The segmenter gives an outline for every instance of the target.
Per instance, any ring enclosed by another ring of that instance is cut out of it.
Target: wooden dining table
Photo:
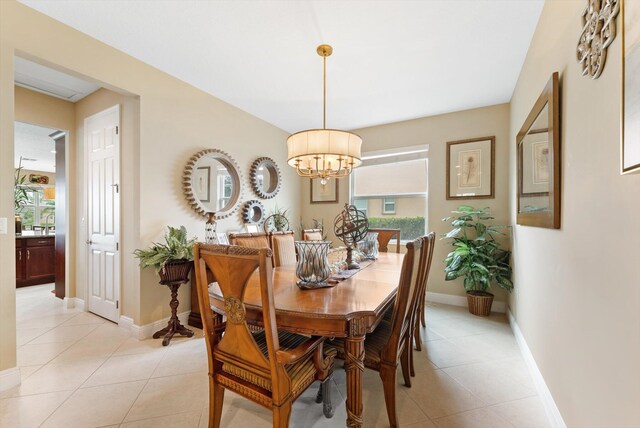
[[[345,338],[347,397],[347,427],[363,427],[362,377],[364,370],[364,342],[366,335],[374,330],[382,319],[385,311],[394,305],[400,274],[403,254],[389,253],[380,253],[377,260],[361,269],[351,277],[340,281],[335,287],[309,290],[301,290],[296,284],[295,265],[274,268],[273,276],[275,309],[278,329],[310,335]],[[261,323],[262,314],[259,279],[257,270],[249,281],[245,294],[246,319],[250,323]],[[210,293],[215,323],[221,322],[224,314],[224,300],[216,293]]]

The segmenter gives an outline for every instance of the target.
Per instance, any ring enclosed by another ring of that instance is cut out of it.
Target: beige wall
[[[383,198],[373,198],[368,200],[367,216],[372,217],[389,218],[422,217],[426,218],[427,200],[425,197],[395,197],[396,206],[395,213],[391,214],[383,214]]]
[[[497,224],[509,224],[510,218],[508,209],[509,137],[509,104],[499,105],[361,129],[353,131],[363,137],[363,152],[374,151],[429,144],[428,179],[428,230],[435,231],[439,238],[447,231],[447,225],[440,220],[450,214],[451,210],[464,203],[482,207],[489,206],[496,218]],[[451,201],[445,199],[446,142],[484,136],[496,136],[496,183],[494,199]],[[325,226],[333,224],[333,220],[348,200],[349,196],[348,179],[340,179],[339,204],[309,204],[309,186],[303,186],[303,218],[306,224],[311,224],[311,218],[324,219]],[[429,291],[464,296],[462,281],[444,282],[444,259],[450,247],[446,242],[437,240],[429,283]],[[492,290],[496,295],[496,300],[506,301],[506,292],[496,287]],[[329,231],[329,237],[335,239],[333,231]]]
[[[182,193],[181,176],[184,165],[194,152],[207,148],[220,148],[235,157],[241,167],[245,185],[244,200],[256,198],[249,187],[248,171],[252,161],[259,156],[272,156],[282,168],[283,186],[278,197],[265,203],[268,211],[277,203],[280,207],[289,208],[293,224],[300,216],[300,182],[293,169],[286,167],[286,142],[287,133],[110,47],[12,0],[0,2],[0,139],[0,217],[13,218],[13,123],[16,116],[14,109],[13,56],[17,54],[83,77],[117,92],[140,97],[139,140],[139,160],[123,158],[123,166],[127,164],[135,178],[137,169],[138,182],[121,183],[132,187],[134,196],[126,203],[139,205],[139,210],[132,224],[128,225],[133,236],[120,247],[124,258],[128,258],[137,245],[145,246],[161,238],[166,225],[185,225],[191,235],[204,236],[204,221],[190,210]],[[15,278],[13,254],[13,233],[0,236],[0,313],[0,322],[4,332],[0,337],[0,370],[15,366]],[[123,275],[123,281],[131,281],[138,290],[138,296],[130,297],[135,300],[124,304],[136,324],[142,325],[169,316],[168,289],[159,285],[152,271],[137,272]],[[241,218],[238,214],[219,222],[219,230],[241,229]],[[184,291],[180,311],[188,310],[189,300]]]
[[[577,39],[580,33],[580,17],[586,5],[585,1],[547,1],[542,13],[511,102],[511,218],[515,224],[515,136],[553,71],[560,72],[562,169],[562,228],[557,230],[520,226],[514,228],[515,289],[510,307],[568,427],[636,427],[640,418],[640,365],[640,293],[638,267],[640,260],[636,242],[640,234],[640,175],[620,176],[621,43],[619,34],[608,50],[606,67],[598,80],[582,77],[575,53]]]

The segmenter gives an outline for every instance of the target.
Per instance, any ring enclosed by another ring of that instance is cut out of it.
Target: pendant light
[[[317,47],[317,52],[323,59],[323,128],[300,131],[289,136],[287,140],[288,150],[288,164],[296,169],[299,176],[313,178],[320,178],[323,185],[332,177],[337,178],[348,176],[352,170],[361,164],[361,152],[362,138],[352,132],[326,128],[326,58],[331,55],[333,50],[331,46],[324,44]]]

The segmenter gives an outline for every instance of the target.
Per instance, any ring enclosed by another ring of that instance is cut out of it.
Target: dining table
[[[273,290],[277,325],[278,329],[309,335],[345,338],[345,360],[347,391],[346,407],[347,413],[346,427],[363,427],[362,377],[364,370],[364,342],[366,335],[374,330],[383,318],[386,311],[394,305],[401,269],[403,254],[389,253],[379,253],[378,259],[365,265],[351,276],[341,280],[333,287],[303,290],[296,285],[296,265],[276,267],[273,270]],[[247,323],[260,325],[262,316],[262,310],[258,270],[249,279],[244,298]],[[210,292],[211,304],[214,314],[214,323],[223,323],[224,301],[218,292]]]

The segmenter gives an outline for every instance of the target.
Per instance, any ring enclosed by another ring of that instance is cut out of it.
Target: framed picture
[[[222,232],[216,232],[216,236],[218,244],[225,245],[229,245],[229,241],[226,233]]]
[[[447,142],[446,167],[446,200],[467,199],[487,199],[494,198],[495,164],[495,136]]]
[[[196,196],[201,202],[210,202],[211,172],[211,168],[212,167],[208,166],[196,168],[194,179],[194,188]]]
[[[519,181],[520,185],[520,195],[525,196],[544,196],[548,194],[549,188],[549,140],[548,127],[537,129],[531,129],[522,140],[520,148],[522,154],[519,158],[520,165],[518,165],[520,173]]]
[[[324,186],[319,179],[310,179],[310,204],[329,203],[337,203],[339,194],[338,179],[330,178]]]
[[[42,184],[44,185],[49,184],[49,177],[45,175],[35,174],[29,174],[29,182],[35,184]]]
[[[245,225],[247,234],[248,233],[258,233],[259,231],[258,225],[256,224],[252,224],[248,223],[246,224]]]
[[[621,172],[625,174],[633,172],[640,172],[640,24],[640,2],[634,1],[622,1],[622,14],[623,28],[622,35],[623,65],[622,121],[621,140]]]

